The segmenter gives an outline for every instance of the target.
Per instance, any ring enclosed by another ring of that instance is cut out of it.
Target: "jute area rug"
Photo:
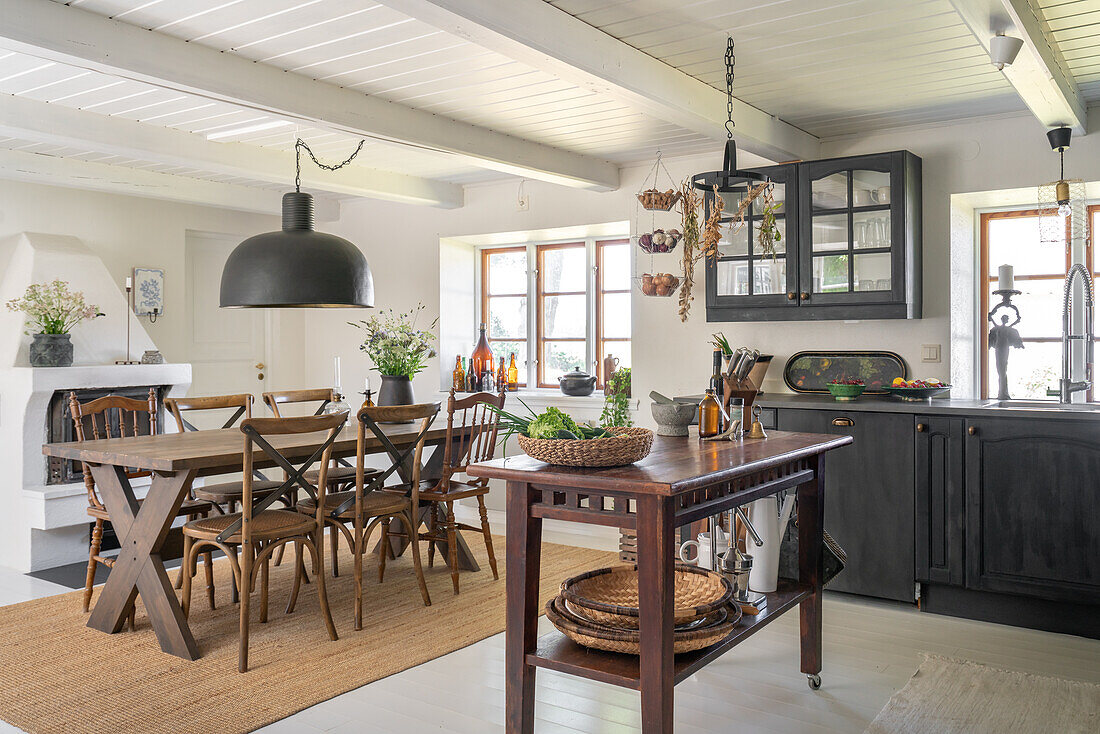
[[[86,628],[80,591],[0,608],[0,718],[31,733],[244,733],[345,692],[461,648],[505,630],[504,538],[494,539],[501,579],[493,582],[481,538],[468,538],[483,571],[460,573],[461,595],[453,596],[449,572],[437,555],[435,568],[425,570],[433,606],[424,607],[408,555],[388,563],[384,584],[377,583],[376,555],[364,559],[364,630],[353,630],[354,593],[351,558],[343,546],[339,579],[328,578],[328,593],[340,640],[330,642],[320,615],[315,585],[303,585],[295,613],[284,615],[292,577],[293,554],[272,570],[269,622],[258,623],[258,587],[253,597],[248,674],[237,673],[239,607],[230,603],[230,571],[224,559],[216,562],[216,611],[208,610],[201,564],[193,597],[191,626],[203,657],[192,663],[161,652],[139,601],[136,631],[109,635]],[[614,554],[545,543],[542,554],[542,599],[553,597],[561,580],[580,572],[614,562]]]
[[[926,654],[924,660],[907,685],[895,694],[867,728],[865,734],[997,734],[1092,734],[1100,730],[1100,685],[996,668],[979,663]]]

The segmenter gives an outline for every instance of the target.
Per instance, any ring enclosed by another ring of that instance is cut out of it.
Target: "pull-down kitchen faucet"
[[[1087,390],[1092,386],[1094,355],[1094,331],[1093,327],[1094,297],[1090,273],[1078,262],[1072,266],[1067,274],[1064,286],[1062,351],[1062,377],[1059,382],[1059,402],[1065,404],[1069,404],[1073,393]],[[1071,304],[1074,278],[1081,276],[1084,295],[1084,334],[1073,334],[1071,322],[1072,311]],[[1072,343],[1076,340],[1085,341],[1085,379],[1081,381],[1072,381]]]

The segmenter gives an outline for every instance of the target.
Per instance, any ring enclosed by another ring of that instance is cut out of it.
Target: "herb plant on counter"
[[[605,403],[600,418],[601,425],[606,428],[615,427],[629,427],[633,425],[629,407],[631,392],[631,370],[627,366],[614,372],[608,380],[605,386]]]

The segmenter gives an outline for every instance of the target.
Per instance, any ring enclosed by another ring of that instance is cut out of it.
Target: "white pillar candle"
[[[126,277],[125,282],[125,288],[129,291],[132,287],[132,278],[130,277]]]
[[[998,267],[998,289],[1003,291],[1014,290],[1014,269],[1012,265],[1005,264]]]

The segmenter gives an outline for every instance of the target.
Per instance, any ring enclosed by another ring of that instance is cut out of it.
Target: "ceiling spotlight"
[[[1003,70],[1004,67],[1012,64],[1016,58],[1022,47],[1023,41],[1020,39],[1003,35],[999,33],[990,39],[989,53],[991,61],[997,70]]]

